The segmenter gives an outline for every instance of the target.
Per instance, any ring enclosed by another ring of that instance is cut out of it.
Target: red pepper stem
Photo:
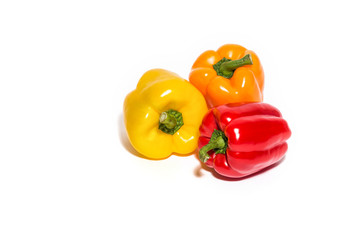
[[[219,70],[224,76],[228,76],[228,75],[232,76],[235,70],[240,67],[243,66],[247,65],[251,65],[253,64],[252,59],[250,54],[248,54],[243,57],[243,58],[235,60],[224,62],[220,65]]]
[[[199,157],[202,162],[205,163],[210,157],[208,153],[210,150],[217,149],[222,149],[226,147],[227,145],[227,144],[223,137],[221,135],[215,138],[210,140],[208,144],[202,147],[199,152]]]

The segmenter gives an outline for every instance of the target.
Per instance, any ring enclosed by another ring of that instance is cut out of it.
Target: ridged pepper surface
[[[206,51],[198,57],[192,67],[189,77],[189,81],[201,91],[205,98],[209,107],[217,106],[229,103],[259,102],[263,101],[264,77],[264,72],[258,56],[254,52],[236,44],[227,44],[220,47],[217,51],[211,50]]]
[[[282,117],[280,111],[271,105],[264,103],[251,103],[247,104],[229,104],[216,107],[210,110],[205,116],[202,124],[200,128],[199,149],[199,159],[209,167],[213,168],[218,174],[232,178],[240,178],[248,176],[276,163],[282,159],[286,152],[288,147],[286,140],[291,136],[291,132],[286,121]]]
[[[176,74],[166,70],[160,69],[153,69],[145,73],[141,78],[137,85],[136,89],[126,96],[124,104],[124,121],[128,137],[133,147],[141,154],[148,158],[155,159],[162,159],[167,157],[173,153],[186,154],[193,153],[197,146],[199,134],[199,128],[203,117],[207,111],[207,106],[203,96],[194,86],[187,81]]]

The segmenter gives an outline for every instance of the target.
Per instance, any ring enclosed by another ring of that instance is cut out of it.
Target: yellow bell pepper
[[[193,85],[176,74],[166,70],[160,69],[153,69],[145,73],[141,78],[137,85],[136,89],[127,95],[124,104],[124,120],[129,140],[134,148],[140,153],[146,157],[152,159],[162,159],[168,157],[173,153],[184,154],[192,153],[196,149],[199,135],[199,128],[203,118],[207,111],[207,106],[203,96]]]

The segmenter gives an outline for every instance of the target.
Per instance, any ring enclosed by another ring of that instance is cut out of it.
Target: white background
[[[1,1],[0,8],[0,239],[249,239],[353,239],[352,154],[352,68],[353,40],[352,33],[353,13],[348,1],[190,1]],[[134,155],[125,134],[122,118],[122,107],[125,96],[134,89],[142,74],[152,68],[165,68],[187,78],[193,62],[204,50],[215,49],[226,43],[237,43],[255,51],[261,59],[265,72],[265,101],[279,108],[290,125],[292,133],[286,158],[280,165],[259,175],[240,181],[226,181],[215,177],[200,166],[195,156],[181,157],[174,156],[162,161],[150,161]]]

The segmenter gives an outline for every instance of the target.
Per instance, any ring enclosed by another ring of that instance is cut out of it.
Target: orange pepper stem
[[[248,65],[252,65],[253,64],[252,59],[250,54],[248,54],[243,57],[243,58],[235,60],[231,60],[224,58],[214,65],[213,66],[219,76],[222,76],[226,78],[231,78],[233,75],[234,71],[238,68],[242,66]]]
[[[176,132],[182,127],[184,123],[183,122],[182,113],[179,112],[175,110],[169,109],[169,110],[162,112],[159,119],[159,129],[165,133],[173,135]]]

